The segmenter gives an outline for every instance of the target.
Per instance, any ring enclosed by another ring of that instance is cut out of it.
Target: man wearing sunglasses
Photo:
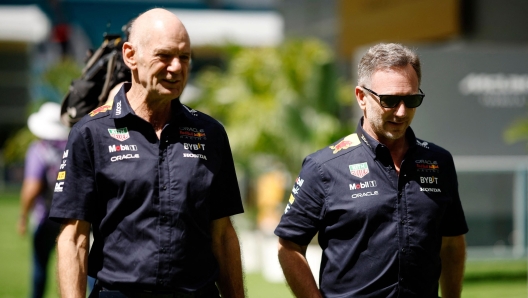
[[[425,96],[420,88],[421,76],[420,60],[414,52],[400,44],[379,44],[369,49],[359,63],[358,80],[355,95],[363,114],[356,132],[309,156],[304,160],[301,172],[293,188],[289,202],[275,233],[279,238],[279,259],[288,283],[297,297],[406,297],[437,298],[440,290],[443,298],[460,297],[465,258],[465,234],[468,230],[458,192],[457,178],[451,154],[443,148],[415,137],[410,125],[415,113]],[[318,288],[305,258],[306,248],[317,232],[319,244],[323,250]]]

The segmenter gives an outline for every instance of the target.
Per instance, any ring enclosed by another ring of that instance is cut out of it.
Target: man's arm
[[[442,269],[440,277],[440,285],[442,296],[444,298],[460,298],[462,289],[462,285],[464,273],[464,268],[466,256],[466,246],[464,234],[459,236],[447,237],[443,237],[440,255],[442,264]]]
[[[38,179],[29,178],[25,178],[21,189],[20,198],[20,215],[18,225],[18,231],[20,235],[24,235],[27,231],[27,225],[28,217],[30,212],[33,208],[37,197],[43,189],[44,185],[42,181]]]
[[[322,296],[318,288],[305,256],[307,246],[301,246],[295,243],[279,237],[279,246],[278,257],[284,274],[288,284],[296,297],[319,298]]]
[[[61,232],[57,239],[58,275],[60,294],[61,298],[78,298],[86,296],[87,276],[87,260],[89,249],[89,243],[90,223],[85,221],[77,220],[68,220],[63,224]]]
[[[243,280],[241,257],[241,251],[237,235],[229,217],[225,217],[213,221],[211,225],[212,235],[212,249],[213,253],[216,258],[219,265],[219,276],[217,283],[222,297],[234,298],[241,297],[245,297],[245,290]]]

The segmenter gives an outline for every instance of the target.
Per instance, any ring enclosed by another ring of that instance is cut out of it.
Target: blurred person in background
[[[90,113],[73,126],[65,152],[63,175],[58,175],[50,217],[63,225],[57,241],[59,282],[61,297],[85,297],[87,274],[98,279],[89,297],[220,297],[244,297],[240,248],[237,236],[229,216],[244,212],[227,135],[219,121],[181,104],[179,98],[187,82],[191,57],[190,39],[184,26],[174,14],[164,9],[151,9],[133,21],[129,40],[122,46],[123,59],[132,72],[132,82],[124,84],[113,99],[112,105],[103,105]],[[88,255],[90,224],[93,229],[94,242]]]
[[[43,297],[47,278],[47,266],[50,255],[55,246],[56,237],[59,233],[60,225],[48,219],[54,188],[68,134],[68,129],[60,123],[60,104],[47,102],[40,107],[39,111],[30,115],[27,122],[30,131],[40,139],[31,144],[26,153],[24,176],[20,197],[20,216],[18,224],[18,234],[25,235],[28,231],[28,222],[32,223],[32,248],[33,260],[31,297],[36,298]]]
[[[355,132],[330,146],[306,157],[287,206],[275,233],[279,238],[279,260],[288,283],[296,297],[396,297],[437,298],[439,283],[443,298],[458,298],[461,294],[465,257],[465,234],[468,230],[458,191],[457,176],[451,154],[441,147],[417,138],[410,126],[415,113],[425,97],[420,88],[421,72],[419,57],[411,50],[399,44],[379,44],[370,48],[360,61],[358,69],[358,85],[355,89],[355,95],[363,114]],[[318,288],[305,258],[307,246],[316,233],[323,251]]]

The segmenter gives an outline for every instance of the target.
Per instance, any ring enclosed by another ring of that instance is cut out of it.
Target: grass
[[[20,236],[16,231],[16,226],[19,214],[18,193],[14,192],[0,193],[0,292],[0,298],[11,298],[28,297],[30,294],[31,254],[30,245],[31,239],[30,235]],[[53,256],[51,266],[48,267],[48,277],[46,297],[58,297],[56,286],[55,273],[55,256]]]
[[[0,193],[0,298],[24,298],[29,296],[30,290],[30,237],[21,237],[16,232],[16,222],[19,214],[18,195],[16,191]],[[500,261],[467,261],[463,293],[462,298],[495,298],[499,297],[518,298],[528,298],[527,285],[527,260],[502,260]],[[259,274],[246,274],[246,285],[248,297],[253,298],[289,298],[294,297],[284,283],[269,283]],[[58,297],[55,275],[55,258],[54,256],[49,267],[49,279],[45,298],[53,298]]]
[[[509,265],[513,265],[514,268],[524,266],[524,273],[520,271],[518,275],[514,275],[510,273],[505,274],[511,279],[500,278],[495,280],[496,275],[495,270],[496,266],[499,272],[505,272],[500,269],[504,266],[499,263],[483,261],[468,263],[467,270],[472,271],[476,268],[480,275],[475,274],[472,276],[480,276],[476,280],[472,278],[466,278],[463,287],[462,298],[528,298],[526,274],[526,262],[522,260],[520,261],[511,261],[505,262]],[[263,277],[259,274],[248,274],[246,277],[246,284],[248,291],[248,297],[253,298],[266,298],[270,297],[277,298],[290,298],[294,297],[285,284],[271,284],[265,281]]]

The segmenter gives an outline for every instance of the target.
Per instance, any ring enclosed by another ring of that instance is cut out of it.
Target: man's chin
[[[395,141],[400,139],[404,137],[405,135],[405,133],[397,132],[388,132],[390,133],[386,133],[386,137],[391,140],[393,140]]]
[[[166,88],[166,87],[159,90],[159,94],[160,96],[164,96],[171,97],[172,99],[176,98],[180,96],[182,92],[182,88],[177,87],[173,88]]]

